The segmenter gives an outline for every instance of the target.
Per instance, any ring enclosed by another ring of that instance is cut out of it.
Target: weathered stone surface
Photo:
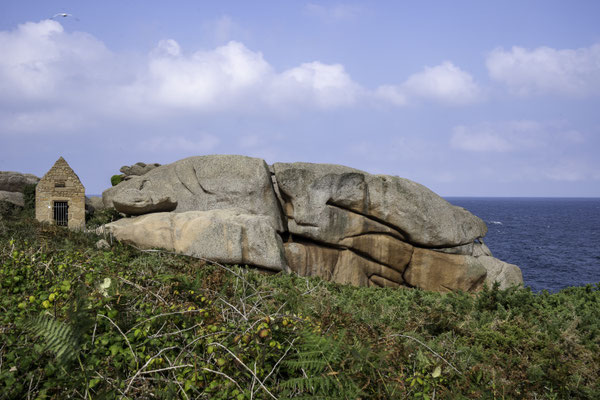
[[[116,193],[116,194],[113,198],[113,206],[119,211],[125,214],[132,215],[140,215],[155,212],[164,212],[176,210],[177,201],[168,196],[161,197],[153,192],[144,192],[130,188],[126,188]]]
[[[292,242],[284,244],[286,259],[291,270],[302,276],[318,276],[324,279],[338,283],[359,286],[373,286],[400,287],[404,282],[401,271],[379,264],[361,256],[348,249],[329,248],[309,243],[298,243]]]
[[[338,216],[342,213],[331,211],[337,209],[347,214],[356,214],[395,231],[409,243],[426,247],[454,247],[471,243],[476,239],[485,235],[487,228],[484,222],[462,208],[454,206],[423,186],[403,178],[381,175],[372,175],[362,171],[338,165],[302,163],[275,163],[273,167],[278,186],[284,203],[284,210],[289,219],[288,224],[291,233],[330,243],[332,235],[339,239],[351,235],[346,232],[347,222]],[[373,232],[369,226],[363,233]]]
[[[0,171],[0,191],[13,192],[23,192],[24,187],[28,184],[35,184],[39,182],[40,178],[32,174],[25,174],[17,172],[11,171]]]
[[[149,214],[133,218],[125,218],[106,225],[105,230],[111,232],[116,239],[144,248],[161,248],[183,254],[200,257],[213,261],[230,264],[248,264],[275,271],[287,270],[281,238],[272,226],[270,217],[246,214],[243,209],[223,209],[206,211],[192,211],[180,213],[172,213],[166,212]]]
[[[492,254],[490,250],[481,239],[479,243],[475,242],[473,245],[473,251],[471,255],[475,257],[485,256],[489,256],[492,257]]]
[[[425,249],[415,248],[413,254],[412,258],[404,274],[404,278],[408,284],[426,290],[441,292],[459,291],[464,291],[473,292],[482,289],[487,272],[486,268],[480,263],[476,257],[461,255],[447,254]]]
[[[119,200],[114,206],[118,211],[131,214],[144,213],[147,199],[169,199],[177,204],[173,212],[200,211],[231,208],[240,208],[249,214],[267,216],[275,229],[281,233],[286,229],[271,182],[271,177],[266,163],[260,159],[242,156],[228,155],[212,155],[187,158],[173,163],[155,168],[143,176],[135,177],[103,192],[104,205],[112,208],[115,198]]]
[[[24,207],[24,200],[23,193],[18,192],[4,191],[0,190],[0,201],[5,201],[18,206],[23,207]]]
[[[368,234],[347,238],[341,241],[340,244],[367,258],[396,270],[402,273],[410,261],[413,251],[412,246],[388,235],[374,234]]]
[[[131,166],[121,166],[120,170],[124,175],[123,179],[127,180],[134,176],[140,176],[145,174],[157,167],[161,165],[158,163],[146,164],[142,162],[139,162]]]
[[[499,282],[499,289],[503,290],[513,286],[523,286],[523,279],[521,269],[515,265],[510,264],[489,256],[481,256],[476,258],[479,263],[487,270],[487,275],[485,279],[485,284],[491,288],[495,282]]]

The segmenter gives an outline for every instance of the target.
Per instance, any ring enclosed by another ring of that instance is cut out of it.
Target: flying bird
[[[75,19],[75,20],[79,20],[78,18],[71,14],[67,13],[58,13],[56,14],[49,19],[55,19],[59,17],[65,18],[67,17],[71,17]]]

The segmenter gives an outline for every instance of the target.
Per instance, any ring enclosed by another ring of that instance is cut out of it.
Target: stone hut
[[[62,226],[66,226],[71,229],[83,229],[85,226],[85,189],[79,178],[64,159],[60,157],[46,174],[42,177],[37,186],[36,191],[36,219],[41,222],[46,222]]]

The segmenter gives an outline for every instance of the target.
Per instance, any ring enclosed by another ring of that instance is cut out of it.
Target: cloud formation
[[[30,22],[20,25],[14,31],[0,31],[0,102],[8,105],[13,112],[3,116],[0,125],[13,131],[32,131],[46,123],[52,125],[52,116],[60,117],[63,127],[73,120],[64,110],[68,109],[70,113],[101,115],[112,118],[156,118],[161,116],[186,113],[241,112],[266,112],[276,110],[325,109],[351,106],[357,102],[362,89],[346,72],[342,64],[326,64],[315,60],[280,72],[275,71],[260,52],[250,50],[240,42],[232,41],[213,49],[186,53],[174,39],[163,40],[145,57],[119,55],[108,50],[101,41],[88,34],[79,32],[66,33],[60,23],[52,20],[44,20],[37,23]],[[42,103],[46,104],[43,112],[39,110]]]
[[[518,95],[536,95],[548,93],[579,96],[596,95],[600,94],[600,43],[592,46],[578,49],[556,49],[548,47],[541,47],[531,50],[516,46],[507,51],[501,48],[495,49],[487,56],[486,64],[491,78],[506,85],[510,91]]]
[[[66,32],[58,21],[50,20],[21,24],[14,31],[0,31],[0,104],[7,104],[0,118],[0,127],[6,132],[77,131],[97,120],[147,121],[188,115],[196,117],[210,113],[297,113],[308,110],[327,110],[354,106],[373,97],[378,101],[397,106],[403,106],[425,100],[450,105],[465,105],[480,99],[480,90],[469,74],[447,61],[412,75],[401,86],[384,85],[371,92],[354,81],[341,64],[328,64],[318,61],[306,62],[283,71],[276,71],[260,52],[249,49],[243,43],[232,41],[212,49],[187,52],[173,39],[162,40],[145,56],[125,55],[112,52],[100,41],[91,35],[81,32]],[[343,7],[333,13],[341,18],[349,12]]]
[[[444,61],[442,64],[432,67],[426,67],[420,72],[413,74],[404,82],[400,86],[386,85],[380,86],[376,92],[376,96],[398,106],[403,106],[415,101],[422,100],[437,102],[448,105],[458,106],[474,103],[482,99],[482,91],[476,83],[471,75],[448,61]]]

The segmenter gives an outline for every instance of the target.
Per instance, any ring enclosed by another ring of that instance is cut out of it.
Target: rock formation
[[[123,180],[128,180],[135,176],[140,176],[145,174],[149,172],[160,165],[159,163],[146,164],[142,162],[139,162],[135,164],[130,166],[121,166],[120,171],[123,175]]]
[[[487,231],[486,223],[464,209],[452,205],[425,187],[404,178],[372,174],[340,165],[297,163],[277,163],[270,167],[262,160],[243,156],[214,155],[192,157],[153,169],[144,175],[136,176],[105,191],[102,196],[105,206],[113,206],[120,212],[138,217],[119,220],[106,226],[116,238],[144,247],[159,247],[224,263],[247,264],[274,271],[289,269],[303,276],[317,276],[336,282],[361,286],[414,287],[443,292],[458,290],[475,291],[498,280],[502,288],[523,283],[519,268],[494,258],[482,240]]]
[[[37,184],[40,179],[34,175],[10,171],[0,171],[0,201],[4,201],[20,207],[24,207],[24,199],[23,192],[27,184]]]
[[[30,174],[25,174],[17,172],[9,171],[0,171],[0,191],[13,192],[18,192],[22,193],[24,189],[27,184],[37,184],[41,180],[37,176]]]

